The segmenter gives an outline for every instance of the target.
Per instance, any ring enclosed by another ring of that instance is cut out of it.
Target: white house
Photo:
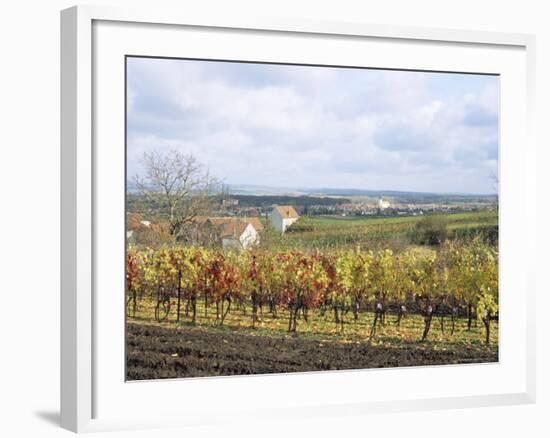
[[[259,232],[263,227],[260,222],[259,218],[208,218],[207,222],[212,225],[224,248],[248,249],[253,246],[259,243],[260,237]]]
[[[253,246],[259,241],[259,237],[258,233],[250,223],[238,223],[240,224],[231,225],[224,227],[225,234],[221,235],[222,245],[225,248],[248,249]]]
[[[293,223],[299,219],[299,216],[294,207],[290,206],[274,206],[273,210],[269,213],[269,219],[271,223],[274,228],[282,233]]]

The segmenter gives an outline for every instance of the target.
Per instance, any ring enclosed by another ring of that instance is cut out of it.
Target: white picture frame
[[[300,20],[249,17],[236,13],[231,16],[198,16],[192,10],[173,12],[154,9],[140,11],[80,5],[61,12],[61,426],[75,432],[201,424],[215,417],[219,422],[248,417],[265,418],[275,411],[293,418],[336,415],[528,403],[535,401],[535,355],[534,264],[528,263],[535,243],[535,144],[533,136],[535,38],[530,35]],[[123,213],[112,225],[106,211],[120,212],[120,184],[124,177],[120,139],[124,132],[124,119],[119,117],[124,94],[121,72],[122,55],[155,54],[180,56],[181,45],[168,43],[180,37],[194,39],[192,55],[196,57],[259,60],[283,60],[301,62],[300,48],[281,56],[290,43],[307,50],[322,64],[332,57],[341,65],[352,62],[352,48],[361,47],[371,51],[378,67],[502,74],[500,225],[504,231],[501,270],[502,294],[500,363],[493,365],[479,365],[301,374],[125,383],[120,366],[124,361],[123,326],[119,326],[124,306],[124,277],[120,278],[120,266],[112,271],[107,265],[119,265],[103,255],[119,252],[124,245]],[[227,391],[249,393],[262,387],[273,391],[269,400],[259,397],[250,405],[244,397],[237,397],[230,409],[223,409],[209,398],[213,393]],[[155,411],[150,405],[144,415],[128,405],[141,397],[167,401]],[[306,394],[291,405],[285,404],[282,392],[287,385],[301,385]],[[233,35],[237,49],[230,53],[218,43],[222,32]],[[363,393],[332,390],[351,384],[370,388]],[[192,404],[173,400],[183,389],[193,395]],[[465,388],[460,379],[475,379],[476,389]],[[455,379],[455,388],[440,388],[442,380]],[[407,382],[407,392],[384,381]],[[517,309],[513,331],[508,328],[512,309]],[[320,41],[324,43],[322,55],[315,50]],[[321,382],[328,391],[314,391]],[[259,49],[259,41],[271,43]],[[279,46],[276,40],[287,40]],[[382,43],[388,50],[377,48]]]

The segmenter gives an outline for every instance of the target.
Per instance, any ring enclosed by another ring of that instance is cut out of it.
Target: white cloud
[[[493,189],[488,174],[497,169],[498,141],[498,79],[494,77],[353,69],[345,69],[130,58],[128,72],[128,116],[129,138],[128,145],[129,175],[140,172],[139,157],[148,149],[168,150],[174,148],[194,155],[217,176],[229,183],[263,184],[272,186],[345,187],[433,191],[488,192]]]

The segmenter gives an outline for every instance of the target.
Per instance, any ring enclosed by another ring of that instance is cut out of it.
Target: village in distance
[[[388,241],[394,244],[428,237],[419,235],[423,224],[431,220],[420,220],[431,216],[438,219],[439,226],[445,226],[445,233],[451,232],[457,234],[471,233],[497,234],[497,197],[493,194],[448,194],[367,190],[355,189],[293,189],[241,185],[223,187],[213,199],[207,210],[190,218],[185,241],[211,247],[247,249],[271,243],[297,249],[311,239],[325,241],[328,247],[371,244],[375,246]],[[129,243],[157,246],[174,242],[167,215],[147,203],[147,197],[135,191],[128,194],[127,223],[126,237]],[[396,223],[401,224],[401,228],[386,239],[380,239],[380,231]],[[326,238],[329,225],[331,239]]]

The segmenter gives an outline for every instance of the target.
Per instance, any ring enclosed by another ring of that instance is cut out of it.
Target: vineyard
[[[467,243],[447,242],[437,250],[411,248],[397,254],[390,250],[370,251],[350,250],[327,253],[316,251],[309,253],[292,251],[284,252],[259,251],[245,252],[226,252],[196,247],[182,247],[138,250],[130,247],[127,253],[127,313],[130,319],[196,324],[199,318],[211,325],[222,326],[238,317],[239,326],[246,321],[249,328],[263,327],[266,319],[275,321],[289,333],[298,333],[317,320],[317,332],[332,331],[344,333],[356,325],[369,328],[361,332],[365,338],[375,339],[380,328],[391,324],[399,329],[405,319],[415,321],[421,328],[418,334],[419,342],[428,340],[434,318],[438,318],[442,332],[446,321],[451,338],[459,330],[469,330],[479,322],[484,328],[483,340],[488,345],[491,341],[491,327],[498,319],[498,254],[495,248],[477,240]]]
[[[311,251],[317,249],[327,252],[345,248],[353,249],[358,245],[363,246],[367,245],[372,248],[404,247],[415,241],[415,229],[421,221],[425,220],[426,216],[408,216],[395,217],[327,216],[304,216],[284,235],[270,236],[270,239],[264,239],[265,246],[272,250],[284,251],[288,250]],[[494,211],[479,211],[474,212],[428,215],[445,222],[449,239],[468,241],[476,237],[480,237],[486,242],[494,244],[498,241],[498,213]]]

